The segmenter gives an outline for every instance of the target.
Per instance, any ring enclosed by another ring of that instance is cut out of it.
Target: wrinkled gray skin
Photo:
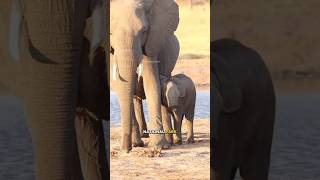
[[[1,65],[1,82],[23,99],[27,120],[33,143],[35,159],[35,175],[37,180],[58,180],[84,179],[97,180],[107,179],[107,159],[102,124],[102,119],[108,119],[106,102],[108,101],[105,56],[105,51],[102,46],[106,36],[105,25],[106,15],[105,11],[106,5],[102,2],[86,0],[51,0],[34,2],[30,0],[20,1],[5,0],[0,2],[0,34],[1,51],[0,55]],[[11,77],[19,83],[13,83]]]
[[[134,112],[133,98],[136,85],[136,71],[139,64],[142,60],[143,66],[143,86],[146,87],[146,94],[150,119],[151,119],[150,129],[155,130],[161,130],[165,127],[161,118],[161,107],[159,74],[170,74],[176,62],[179,51],[179,45],[177,40],[173,33],[177,28],[179,20],[179,13],[177,4],[172,0],[111,0],[111,20],[110,29],[111,33],[110,40],[112,48],[114,51],[114,57],[117,69],[116,90],[119,100],[121,115],[122,143],[121,148],[124,152],[128,152],[132,149],[132,145],[136,146],[140,146],[142,142],[140,136],[139,129],[133,129],[136,122]],[[150,141],[148,145],[155,148],[165,148],[169,147],[169,143],[165,139],[163,134],[150,135]]]
[[[196,96],[196,90],[193,82],[190,78],[183,74],[178,74],[169,78],[161,75],[161,79],[162,107],[162,120],[168,123],[168,128],[164,130],[171,130],[173,129],[177,131],[177,133],[172,135],[166,133],[166,139],[169,143],[174,144],[181,144],[182,142],[181,130],[182,120],[186,119],[187,133],[186,143],[194,143],[193,125],[194,115]],[[146,124],[143,113],[140,109],[140,107],[135,107],[136,109],[135,113],[137,121],[138,121],[139,129],[146,129],[145,123]],[[143,86],[139,86],[137,89],[137,99],[145,99]],[[173,120],[174,129],[172,127],[171,116]],[[143,132],[140,133],[143,134]]]
[[[214,86],[213,90],[217,93],[213,95],[213,106],[214,110],[213,119],[213,124],[214,130],[212,140],[214,178],[218,180],[234,179],[236,171],[240,169],[240,174],[243,179],[250,180],[268,180],[268,174],[275,116],[275,95],[272,80],[269,71],[260,56],[253,50],[244,46],[237,41],[229,39],[224,39],[211,42],[211,58],[212,73],[215,78],[213,78]]]

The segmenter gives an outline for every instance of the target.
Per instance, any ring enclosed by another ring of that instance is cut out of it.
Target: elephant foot
[[[132,143],[133,147],[143,147],[144,145],[144,143],[141,139],[140,134],[137,130],[136,132],[132,134]]]
[[[178,145],[182,144],[182,138],[179,136],[173,136],[173,143],[176,145]]]
[[[168,143],[164,138],[159,141],[156,141],[151,139],[148,145],[148,147],[150,147],[156,149],[169,149],[171,147],[170,143]]]
[[[182,144],[182,140],[180,139],[174,139],[173,142],[175,145],[179,145]]]
[[[186,142],[186,144],[191,144],[195,142],[193,136],[189,137],[187,137]]]
[[[165,137],[167,142],[171,145],[173,144],[173,138],[172,134],[166,134],[166,136]]]
[[[123,152],[129,153],[132,149],[132,144],[131,137],[127,135],[123,135],[121,149],[122,153]]]
[[[132,142],[133,146],[134,147],[144,147],[144,142],[140,139],[141,140],[133,141],[133,144]]]
[[[120,153],[121,151],[121,154],[128,154],[131,150],[132,148],[128,149],[121,149]]]

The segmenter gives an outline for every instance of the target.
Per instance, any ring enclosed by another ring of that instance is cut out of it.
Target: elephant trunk
[[[86,1],[73,1],[55,0],[39,1],[35,4],[32,0],[23,1],[26,14],[25,22],[23,30],[24,33],[22,53],[22,57],[26,58],[28,75],[28,84],[25,101],[27,118],[31,133],[35,154],[36,179],[82,179],[82,175],[76,141],[76,135],[74,121],[77,102],[80,58],[83,40],[82,36],[87,14],[81,13],[86,11]]]
[[[133,97],[136,84],[136,80],[137,76],[136,75],[137,63],[134,59],[134,56],[129,52],[119,52],[123,50],[118,48],[117,52],[119,53],[115,54],[115,58],[119,71],[119,78],[117,87],[117,91],[118,95],[120,108],[121,112],[121,117],[122,139],[122,150],[129,152],[132,148],[132,142],[131,138],[132,132],[132,121],[134,113],[133,101]]]

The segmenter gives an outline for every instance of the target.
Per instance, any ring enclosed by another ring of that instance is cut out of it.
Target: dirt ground
[[[210,123],[208,119],[201,120],[195,120],[194,122],[195,144],[185,144],[173,146],[169,149],[159,152],[155,152],[146,147],[141,147],[133,148],[129,154],[122,154],[120,151],[120,127],[111,127],[110,138],[110,147],[111,157],[110,161],[111,171],[110,169],[111,179],[176,179],[210,179]],[[150,138],[143,138],[143,141],[147,144]],[[183,135],[183,141],[186,137],[185,133]]]

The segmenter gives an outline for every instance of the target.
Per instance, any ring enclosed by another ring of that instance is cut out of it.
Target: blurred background
[[[320,37],[319,33],[320,25],[318,9],[320,2],[316,0],[307,0],[303,1],[295,0],[238,0],[214,0],[214,4],[212,14],[213,22],[212,27],[213,33],[212,40],[224,37],[231,37],[239,40],[245,44],[254,48],[262,55],[270,69],[275,80],[278,81],[299,81],[307,86],[306,89],[311,90],[320,89],[313,86],[319,85],[320,71],[320,55],[319,51],[320,41]],[[304,88],[299,85],[297,88]],[[280,87],[283,82],[281,82],[278,87]],[[308,84],[305,83],[307,80]]]
[[[320,103],[320,54],[319,50],[320,44],[320,37],[319,33],[320,29],[319,13],[320,1],[316,0],[267,0],[214,0],[211,13],[211,39],[214,40],[227,37],[236,39],[240,41],[244,44],[258,51],[265,61],[272,74],[277,95],[277,111],[270,171],[270,180],[287,179],[320,179],[320,130],[320,115],[319,111]]]

